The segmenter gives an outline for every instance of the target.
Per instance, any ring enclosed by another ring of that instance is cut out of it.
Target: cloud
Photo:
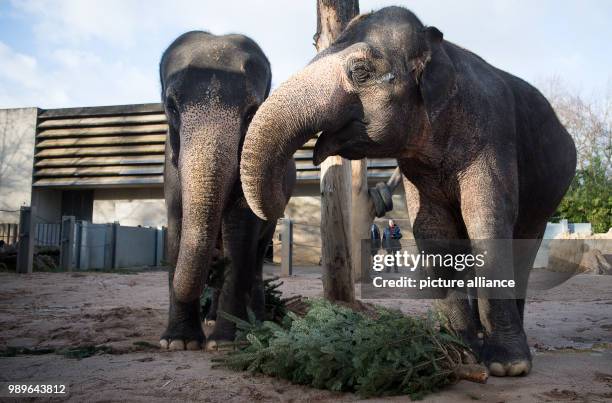
[[[246,34],[258,42],[272,63],[273,85],[277,86],[306,64],[315,54],[312,37],[316,29],[315,0],[288,1],[284,0],[179,0],[175,1],[149,0],[12,0],[0,17],[20,22],[27,37],[23,47],[16,38],[3,39],[3,35],[12,35],[0,29],[0,106],[33,105],[48,107],[154,102],[159,100],[157,66],[161,54],[174,38],[187,30],[202,29],[217,34],[234,32]],[[438,1],[360,0],[361,11],[365,12],[388,5],[401,4],[413,10],[425,24],[438,26],[449,40],[475,52],[494,65],[530,81],[554,75],[588,89],[598,87],[610,79],[611,52],[603,52],[612,31],[606,19],[612,7],[607,1],[591,1],[587,7],[578,2],[543,0],[534,3],[526,0],[474,0],[466,2]]]
[[[34,31],[40,40],[56,43],[80,44],[90,40],[101,40],[119,46],[132,44],[139,26],[137,17],[139,8],[148,8],[148,4],[132,0],[108,0],[102,1],[80,0],[13,0],[12,5],[17,11],[27,15],[34,21],[33,27]]]
[[[111,104],[128,103],[132,100],[147,100],[151,102],[157,101],[159,92],[155,65],[147,69],[125,63],[123,60],[108,60],[95,53],[82,50],[67,48],[61,48],[53,51],[50,56],[53,68],[47,75],[45,81],[54,83],[53,86],[61,87],[66,93],[72,105]]]
[[[69,100],[62,88],[51,88],[47,85],[36,58],[32,56],[17,52],[4,43],[0,41],[0,107],[13,107],[38,106],[37,100],[44,100],[52,104],[61,105]]]
[[[5,44],[0,41],[0,80],[7,80],[15,82],[24,87],[30,89],[35,88],[40,86],[40,83],[36,76],[37,66],[37,61],[34,57],[24,54],[15,51]]]
[[[95,53],[71,48],[56,48],[47,55],[44,69],[34,57],[16,52],[0,41],[0,107],[19,107],[26,106],[57,107],[129,103],[133,100],[147,100],[154,103],[159,96],[156,71],[155,66],[147,70],[127,64],[120,60],[105,60]]]
[[[247,2],[234,0],[219,1],[185,0],[174,2],[161,1],[113,0],[102,1],[82,0],[14,0],[12,14],[29,25],[36,46],[27,50],[35,55],[39,68],[23,70],[23,82],[28,78],[33,81],[46,83],[49,91],[60,91],[65,97],[41,97],[39,91],[31,91],[26,85],[19,88],[20,96],[8,100],[5,90],[0,98],[0,106],[13,106],[19,102],[47,107],[153,102],[159,99],[157,71],[159,59],[164,49],[181,33],[195,29],[206,30],[217,34],[242,33],[250,36],[258,42],[271,61],[273,68],[273,82],[278,84],[304,65],[315,53],[311,38],[315,29],[315,8],[305,2],[296,2],[290,7],[282,0],[267,1],[257,0]],[[0,82],[0,87],[17,89],[19,85],[15,79],[4,77]],[[7,71],[19,70],[14,67],[6,66]]]

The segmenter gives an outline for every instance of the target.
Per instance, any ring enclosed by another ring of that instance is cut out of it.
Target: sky
[[[304,66],[315,54],[312,37],[316,29],[316,0],[165,0],[0,0],[0,108],[35,106],[45,108],[159,102],[158,64],[161,54],[174,38],[189,30],[206,30],[215,34],[242,33],[256,40],[272,62],[273,88]],[[612,87],[612,23],[612,1],[604,0],[465,0],[461,1],[431,0],[408,1],[360,0],[361,13],[392,5],[400,5],[412,9],[425,25],[435,26],[443,32],[446,39],[478,54],[490,63],[541,87],[551,78],[555,78],[580,95],[596,99],[610,92]]]

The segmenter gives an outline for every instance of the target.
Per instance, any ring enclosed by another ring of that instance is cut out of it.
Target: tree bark
[[[337,156],[333,156],[326,159],[321,165],[321,225],[324,298],[334,301],[354,302],[355,298],[351,258],[351,166],[349,161]],[[317,0],[317,31],[314,38],[316,48],[319,52],[328,47],[339,35],[351,19],[359,13],[358,0]]]
[[[366,159],[351,161],[352,172],[351,219],[352,266],[353,278],[355,282],[361,281],[362,263],[362,257],[361,244],[363,239],[369,239],[369,230],[374,217],[371,213],[372,206],[368,192],[367,169],[367,162]]]

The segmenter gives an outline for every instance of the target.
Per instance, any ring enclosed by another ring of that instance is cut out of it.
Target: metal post
[[[84,220],[80,222],[80,235],[78,238],[79,242],[78,249],[79,247],[78,262],[78,270],[85,270],[89,269],[89,251],[88,222]]]
[[[72,271],[73,267],[73,263],[75,227],[75,216],[63,216],[60,231],[60,268],[65,271]]]
[[[160,265],[164,266],[168,265],[167,260],[167,227],[163,226],[162,229],[162,245],[163,245],[161,253]]]
[[[22,206],[20,210],[19,229],[19,240],[17,256],[17,262],[16,269],[17,273],[32,273],[33,269],[34,241],[33,232],[32,233],[33,226],[32,211],[31,207]]]
[[[154,266],[161,266],[164,258],[163,254],[164,250],[164,227],[155,230],[155,251]]]
[[[113,267],[113,250],[114,246],[113,233],[113,224],[108,224],[107,222],[105,229],[105,235],[104,258],[104,267],[107,271]]]
[[[568,220],[567,219],[563,219],[559,221],[561,222],[560,223],[562,228],[562,233],[568,233],[570,232]]]
[[[118,221],[114,221],[112,225],[112,244],[111,242],[112,248],[112,260],[111,258],[112,264],[112,268],[114,269],[118,268],[117,249],[117,243],[118,233],[120,224]]]
[[[292,219],[284,218],[280,220],[282,224],[281,243],[281,277],[287,277],[292,275],[292,263],[293,241],[293,224]]]

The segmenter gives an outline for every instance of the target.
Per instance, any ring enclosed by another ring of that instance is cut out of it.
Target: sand
[[[27,275],[0,273],[0,349],[5,350],[9,347],[48,348],[58,349],[88,345],[110,346],[113,353],[102,353],[83,359],[66,358],[54,353],[0,358],[0,381],[63,382],[69,385],[68,401],[199,401],[355,401],[359,398],[351,394],[334,393],[293,385],[281,380],[212,368],[214,354],[203,352],[167,352],[154,348],[165,325],[167,304],[167,274],[161,270],[131,274],[105,273],[38,273]],[[560,401],[595,402],[612,401],[612,276],[582,275],[572,278],[564,284],[530,298],[526,312],[525,326],[534,356],[534,368],[530,376],[519,378],[490,378],[486,385],[461,382],[441,392],[428,396],[424,401],[441,402],[484,401],[501,402]],[[298,268],[296,276],[286,279],[282,289],[285,295],[317,296],[322,294],[319,268]],[[413,314],[423,314],[430,308],[430,300],[380,300],[375,302]],[[267,266],[267,273],[279,272],[279,267]],[[406,401],[407,397],[386,398],[390,401]]]

